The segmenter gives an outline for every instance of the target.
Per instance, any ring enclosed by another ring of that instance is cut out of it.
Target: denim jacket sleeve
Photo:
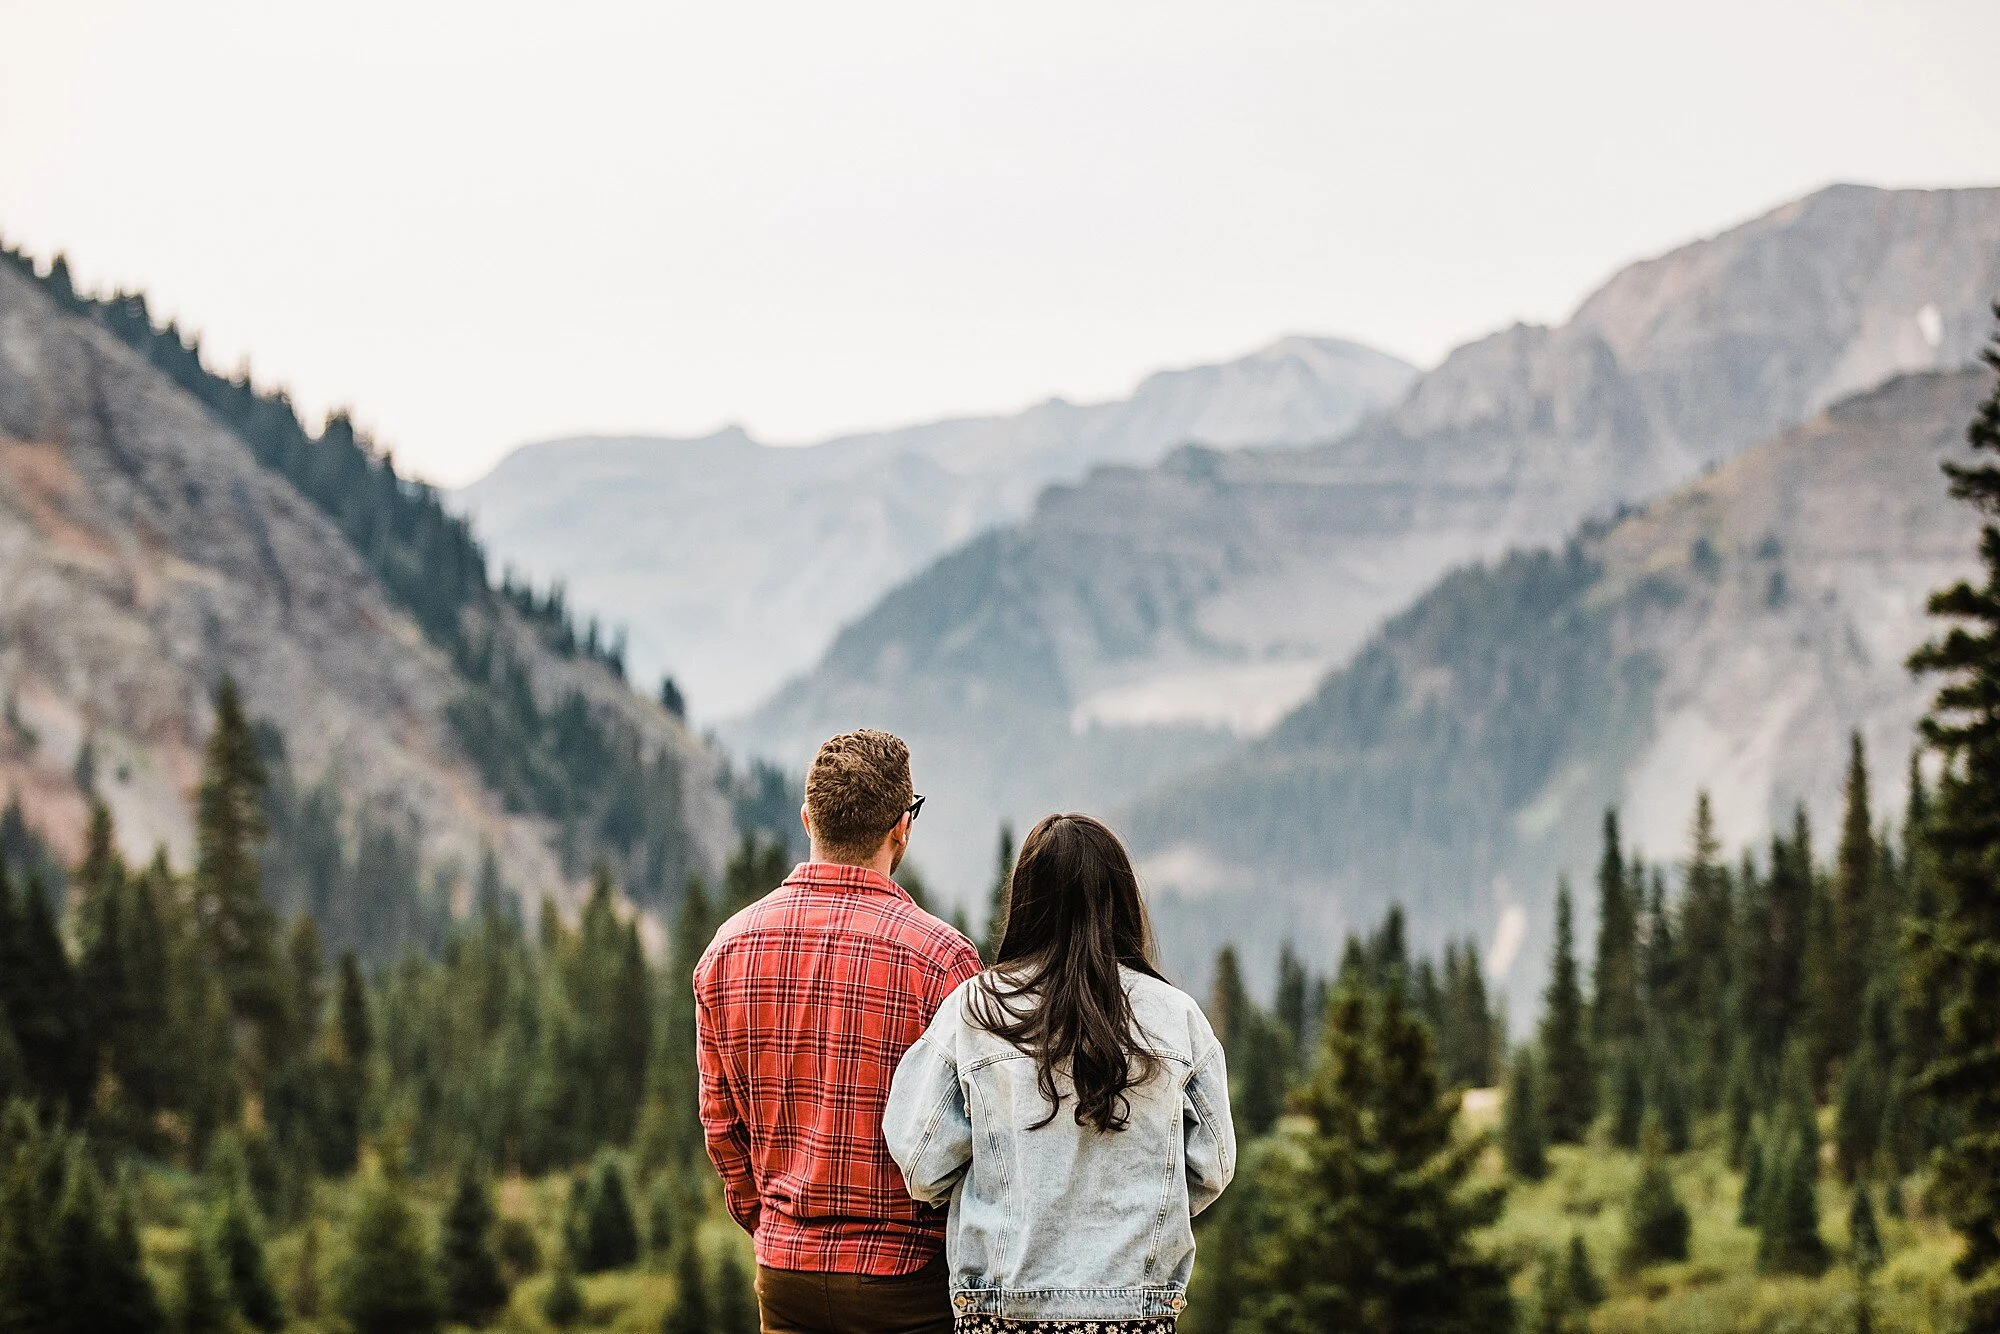
[[[1198,1215],[1219,1197],[1232,1178],[1236,1167],[1237,1147],[1229,1101],[1227,1068],[1221,1046],[1209,1032],[1205,1051],[1199,1058],[1184,1087],[1184,1152],[1191,1214]]]
[[[902,1172],[911,1197],[923,1204],[943,1203],[971,1162],[973,1135],[957,1066],[944,1049],[927,1034],[906,1052],[893,1079],[884,1114],[883,1131],[887,1146]]]

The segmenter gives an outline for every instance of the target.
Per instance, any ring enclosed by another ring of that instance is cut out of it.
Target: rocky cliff
[[[11,265],[0,265],[0,684],[9,718],[0,735],[0,791],[18,792],[28,813],[68,856],[78,852],[86,813],[77,759],[88,742],[96,789],[112,808],[128,855],[147,858],[158,845],[183,866],[192,852],[191,800],[215,684],[225,672],[238,680],[251,713],[275,726],[302,784],[329,777],[354,811],[413,830],[428,871],[466,886],[491,847],[508,882],[528,895],[567,894],[581,872],[559,849],[559,825],[487,785],[449,718],[471,685],[461,664],[396,601],[339,526],[128,344]],[[713,868],[732,835],[719,757],[658,706],[633,694],[599,661],[550,651],[541,628],[495,596],[465,610],[464,640],[490,646],[520,667],[524,686],[550,706],[570,699],[676,774],[687,865]]]

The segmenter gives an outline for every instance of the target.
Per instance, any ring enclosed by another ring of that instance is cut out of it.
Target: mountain
[[[699,440],[584,438],[525,445],[456,497],[498,557],[535,578],[562,579],[573,601],[628,629],[630,661],[642,677],[670,671],[704,718],[744,712],[823,652],[838,627],[941,553],[984,529],[1026,516],[1036,493],[1049,481],[1080,478],[1096,462],[1151,463],[1173,446],[1195,440],[1221,447],[1310,443],[1335,437],[1406,389],[1415,369],[1390,356],[1339,339],[1290,337],[1234,362],[1152,374],[1128,399],[1085,406],[1053,399],[1016,415],[953,419],[795,448],[764,446],[735,428]]]
[[[530,898],[570,895],[595,857],[608,857],[635,895],[677,888],[688,871],[713,871],[734,835],[726,763],[665,710],[626,687],[614,655],[588,648],[548,600],[489,586],[478,547],[428,490],[403,480],[340,419],[310,438],[282,398],[203,371],[198,348],[151,324],[142,298],[78,296],[60,262],[46,273],[9,251],[0,273],[0,673],[7,723],[0,731],[0,785],[66,857],[79,853],[92,790],[109,804],[128,856],[147,859],[159,845],[182,867],[192,857],[192,798],[217,681],[233,676],[253,717],[266,725],[267,761],[335,842],[370,846],[412,884],[456,886],[462,902],[490,849],[506,882]]]
[[[723,735],[740,746],[794,763],[827,732],[866,721],[911,738],[936,790],[921,850],[949,893],[976,894],[996,824],[1065,806],[1110,807],[1270,726],[1450,568],[1561,540],[1586,519],[1656,495],[1840,398],[1903,372],[1969,365],[1988,327],[1987,301],[2000,287],[2000,190],[1890,191],[1839,185],[1616,274],[1560,328],[1516,326],[1458,349],[1390,408],[1335,442],[1302,450],[1180,448],[1154,467],[1113,466],[1045,491],[1026,522],[970,541],[895,590],[845,630],[819,664]]]
[[[1964,429],[1992,381],[1983,370],[1908,376],[1843,402],[1614,523],[1590,527],[1558,551],[1523,552],[1453,572],[1397,617],[1270,732],[1223,760],[1167,781],[1128,810],[1126,824],[1160,904],[1161,929],[1185,967],[1197,967],[1224,919],[1260,960],[1291,935],[1327,949],[1401,900],[1421,940],[1475,929],[1489,940],[1489,955],[1524,1001],[1540,983],[1555,876],[1574,875],[1588,940],[1590,875],[1605,807],[1622,807],[1625,837],[1657,860],[1684,857],[1695,792],[1710,791],[1725,847],[1754,849],[1804,802],[1825,849],[1837,832],[1847,734],[1858,728],[1869,748],[1878,814],[1900,810],[1914,727],[1934,687],[1904,670],[1907,654],[1937,629],[1923,611],[1928,592],[1973,571],[1977,525],[1971,508],[1950,498],[1938,462],[1965,453]]]

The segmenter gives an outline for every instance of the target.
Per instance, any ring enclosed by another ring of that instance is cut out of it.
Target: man
[[[981,969],[979,958],[966,938],[922,910],[889,877],[904,856],[922,799],[913,794],[907,746],[891,734],[865,730],[838,735],[822,745],[808,775],[802,818],[811,843],[811,860],[798,866],[779,888],[725,922],[694,970],[701,1121],[732,1215],[755,1239],[763,1331],[823,1334],[945,1334],[953,1325],[942,1245],[944,1214],[913,1202],[882,1138],[881,1117],[893,1073],[950,992]]]

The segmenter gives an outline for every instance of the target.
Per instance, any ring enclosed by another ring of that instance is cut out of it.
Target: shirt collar
[[[797,864],[784,883],[786,887],[805,888],[836,892],[850,891],[885,893],[912,903],[905,889],[891,879],[869,868],[839,863],[808,861]]]

